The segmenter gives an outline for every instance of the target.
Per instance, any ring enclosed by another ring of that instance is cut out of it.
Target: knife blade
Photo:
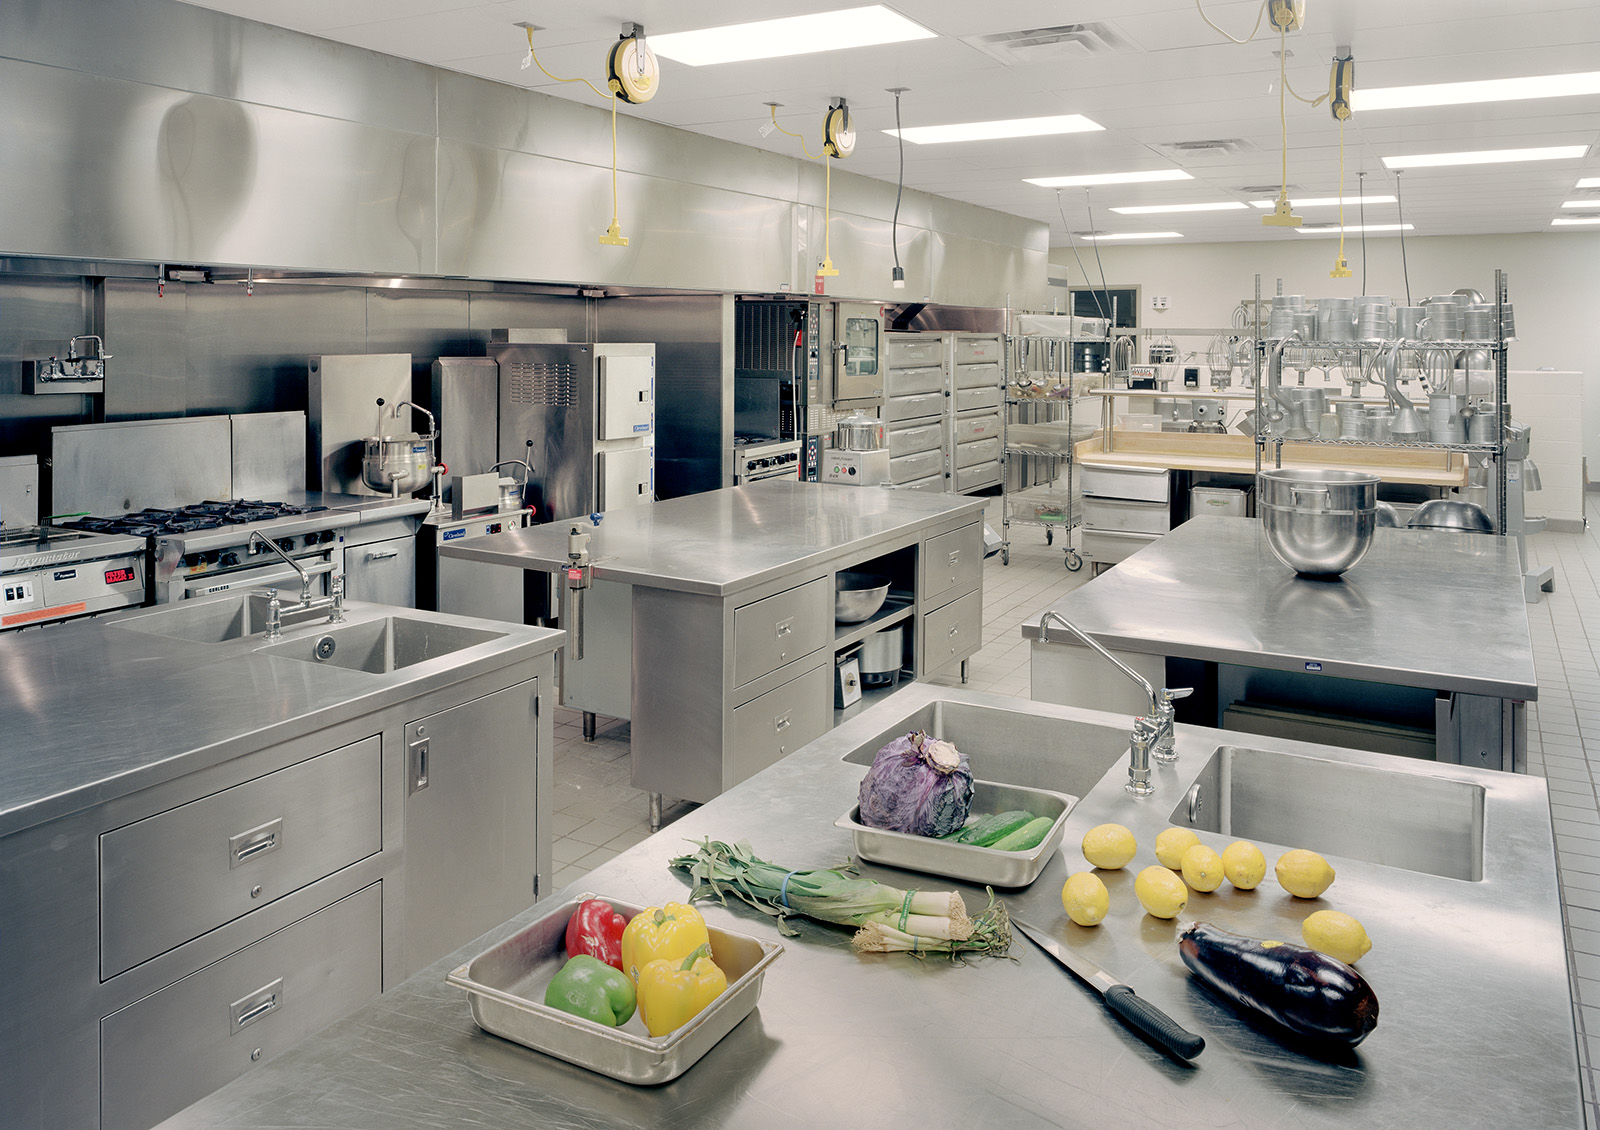
[[[1138,996],[1132,988],[1120,982],[1106,970],[1080,953],[1072,950],[1038,928],[1011,917],[1010,922],[1039,948],[1101,995],[1109,1009],[1129,1026],[1158,1046],[1183,1060],[1192,1060],[1204,1050],[1204,1039],[1184,1028],[1156,1006]]]

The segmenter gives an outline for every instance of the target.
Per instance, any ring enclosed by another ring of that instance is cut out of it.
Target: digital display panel
[[[129,567],[105,571],[104,576],[105,583],[109,585],[129,581],[136,579],[135,570]]]

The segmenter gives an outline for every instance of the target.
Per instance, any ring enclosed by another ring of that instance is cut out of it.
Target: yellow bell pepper
[[[701,946],[709,944],[709,936],[702,914],[692,906],[669,901],[662,907],[649,907],[633,917],[623,932],[621,944],[623,969],[637,985],[643,967],[651,961],[661,958],[677,962]]]
[[[680,1028],[714,1001],[727,987],[727,977],[712,959],[708,943],[699,947],[681,960],[659,958],[646,963],[641,970],[638,986],[638,1012],[651,1036],[663,1036]]]

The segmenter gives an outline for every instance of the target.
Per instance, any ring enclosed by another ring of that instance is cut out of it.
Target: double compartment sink
[[[1465,881],[1482,881],[1486,798],[1483,786],[1426,771],[1426,763],[1399,760],[1394,770],[1305,754],[1228,745],[1215,746],[1206,754],[1194,748],[1192,737],[1179,737],[1181,793],[1168,784],[1147,801],[1124,798],[1130,823],[1153,803],[1170,810],[1168,824]],[[877,749],[896,736],[919,729],[954,743],[969,757],[975,777],[1007,784],[1062,791],[1088,799],[1092,790],[1122,798],[1128,755],[1128,729],[951,699],[939,699],[921,706],[843,756],[845,762],[870,766]],[[1197,776],[1189,776],[1198,756],[1205,759]]]

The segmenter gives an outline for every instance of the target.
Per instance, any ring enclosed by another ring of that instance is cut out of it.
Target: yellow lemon
[[[1157,918],[1170,919],[1181,913],[1187,904],[1188,888],[1180,878],[1165,866],[1151,866],[1143,869],[1135,879],[1135,894],[1147,913]]]
[[[1304,849],[1294,849],[1284,853],[1276,863],[1275,872],[1278,881],[1283,888],[1296,897],[1310,899],[1319,897],[1335,880],[1335,871],[1321,855]]]
[[[1361,923],[1350,915],[1331,910],[1320,910],[1308,916],[1302,924],[1302,936],[1309,947],[1348,964],[1353,964],[1371,949],[1371,941]]]
[[[1262,852],[1252,843],[1245,841],[1236,841],[1228,846],[1221,855],[1225,878],[1235,887],[1244,890],[1254,889],[1264,878],[1267,863]]]
[[[1085,858],[1093,867],[1111,870],[1123,868],[1133,857],[1137,849],[1137,842],[1132,832],[1121,824],[1105,823],[1090,829],[1085,835],[1082,842],[1082,851]]]
[[[1084,926],[1095,926],[1104,920],[1109,908],[1109,893],[1103,882],[1090,870],[1071,875],[1062,888],[1062,902],[1067,913],[1074,923]]]
[[[1224,876],[1224,867],[1222,859],[1215,851],[1206,845],[1197,843],[1189,847],[1182,856],[1181,869],[1185,883],[1196,891],[1205,892],[1215,891],[1222,883]]]
[[[1169,827],[1158,835],[1155,845],[1155,852],[1160,864],[1175,871],[1181,869],[1183,854],[1191,846],[1199,842],[1196,833],[1191,830],[1177,827]]]

